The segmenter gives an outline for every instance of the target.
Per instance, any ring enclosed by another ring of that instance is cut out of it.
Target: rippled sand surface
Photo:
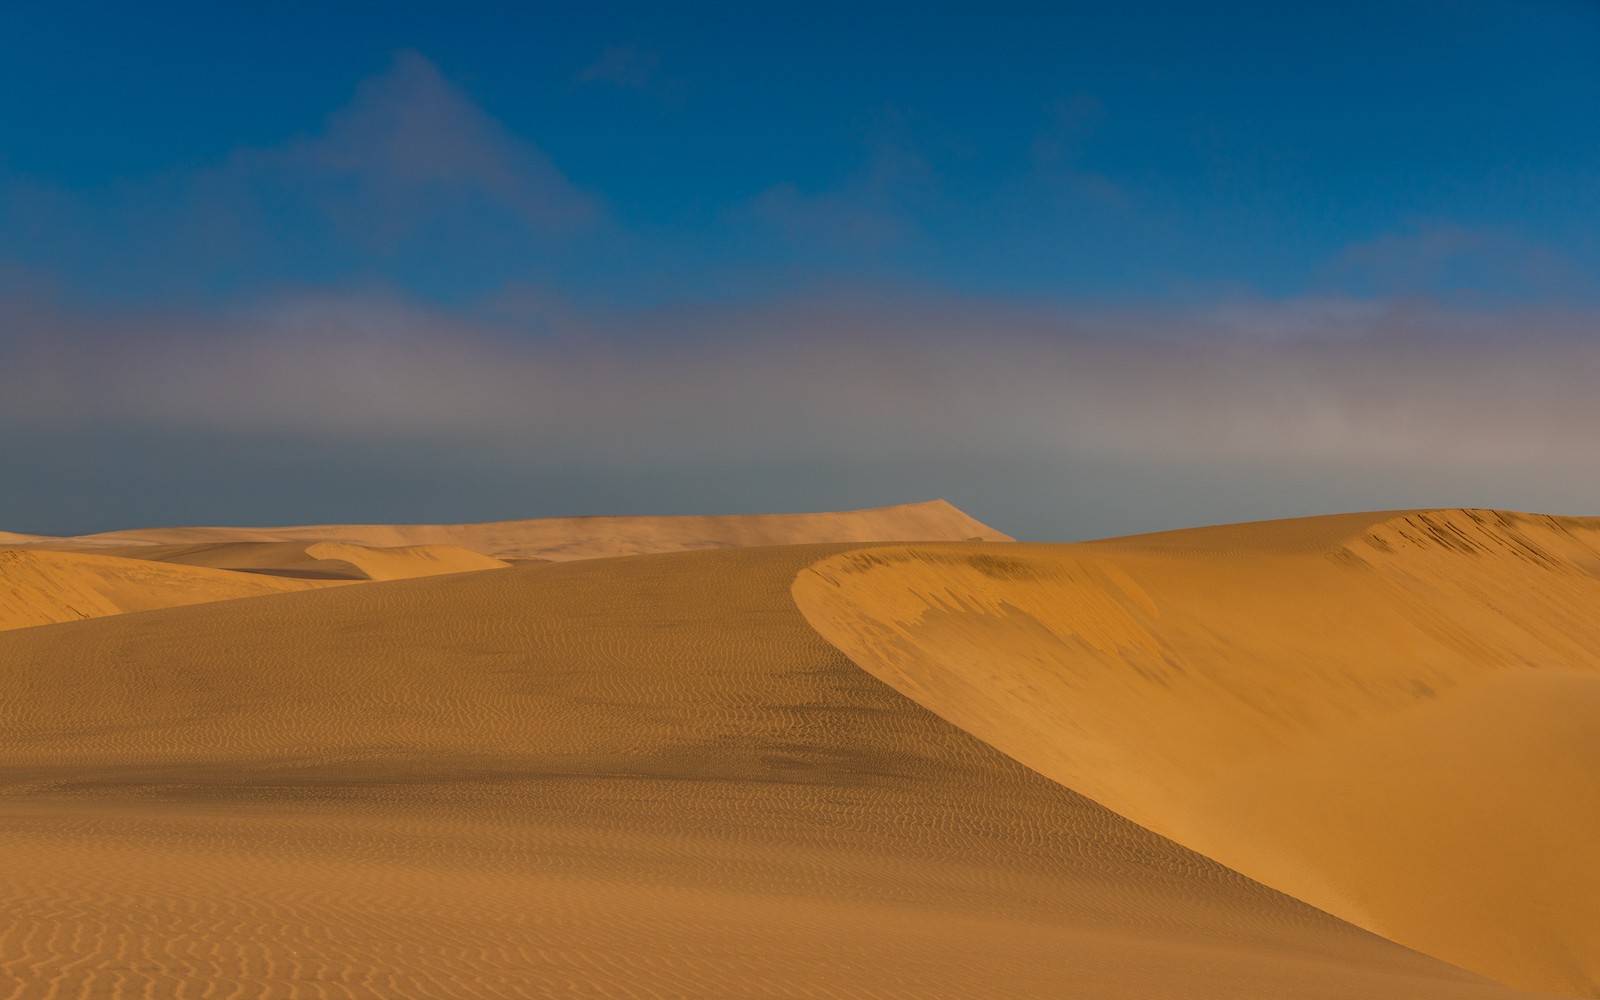
[[[319,997],[1512,997],[1521,994],[1403,936],[1283,880],[1340,837],[1312,838],[1279,869],[1255,864],[1292,836],[1247,789],[1317,755],[1265,724],[1271,739],[1177,685],[1148,680],[1139,650],[1199,628],[1156,570],[1184,547],[1143,541],[1087,546],[847,543],[736,547],[523,565],[384,582],[329,583],[230,571],[314,587],[0,632],[0,998]],[[1189,780],[1141,763],[1183,757],[1181,738],[1242,725],[1224,757],[1193,744],[1217,810],[1183,826],[1151,804]],[[1389,751],[1334,725],[1347,706],[1310,713],[1371,789],[1360,753]],[[1376,726],[1406,710],[1404,684],[1364,680]],[[1123,687],[1164,689],[1144,707],[1110,681],[1071,681],[1071,670],[1133,670]],[[1361,549],[1329,570],[1413,586]],[[1233,823],[1234,851],[1205,851],[1212,823]],[[1267,690],[1258,707],[1298,718],[1293,697]],[[1094,567],[1082,581],[1053,574],[1076,559]],[[1428,724],[1452,734],[1463,724],[1446,711]],[[1047,647],[1087,620],[1067,653]],[[1193,720],[1178,727],[1178,698],[1191,698]],[[1542,693],[1518,711],[1542,719]],[[1375,810],[1401,792],[1374,791]]]

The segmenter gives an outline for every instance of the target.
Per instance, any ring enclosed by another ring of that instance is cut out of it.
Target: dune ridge
[[[1041,773],[1223,864],[1408,946],[1523,989],[1600,996],[1600,809],[1600,540],[1600,520],[1461,509],[1378,513],[1226,526],[1065,546],[884,546],[837,554],[797,574],[793,596],[812,627],[862,667],[936,713]]]
[[[159,564],[137,559],[33,549],[0,549],[0,630],[55,624],[130,612],[302,590],[327,585],[322,582],[251,576],[206,568]]]
[[[34,535],[4,531],[0,531],[0,544],[45,542],[56,540],[46,536]]]
[[[3,550],[34,554],[15,556],[0,569],[0,593],[10,593],[10,605],[0,612],[0,628],[24,627],[178,605],[267,594],[286,587],[181,571],[142,568],[124,560],[322,583],[389,580],[505,568],[513,562],[559,561],[665,551],[826,541],[976,539],[1008,539],[943,501],[839,513],[708,517],[586,517],[454,525],[330,525],[278,528],[183,528],[122,531],[64,538],[0,533]],[[57,558],[39,553],[60,553],[88,558]]]
[[[1518,994],[1341,922],[1153,834],[1026,768],[862,671],[806,623],[789,592],[804,567],[850,557],[844,545],[702,551],[562,563],[290,593],[0,633],[0,950],[11,999],[199,994],[350,998],[553,995],[599,997],[1096,997],[1497,998]],[[971,559],[1011,547],[951,546]]]
[[[343,542],[382,547],[430,545],[454,545],[501,559],[542,559],[556,561],[710,548],[834,542],[963,540],[1010,541],[1010,537],[972,518],[944,500],[842,512],[758,515],[689,516],[607,516],[552,518],[455,525],[327,525],[257,528],[167,528],[128,530],[80,536],[73,540],[87,546],[139,542],[169,543],[307,541]]]
[[[382,547],[336,542],[271,542],[249,541],[178,543],[147,542],[112,544],[101,541],[75,550],[159,562],[286,576],[349,580],[387,580],[507,567],[507,562],[456,545],[426,545]]]

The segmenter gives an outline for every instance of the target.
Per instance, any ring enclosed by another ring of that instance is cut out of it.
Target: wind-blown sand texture
[[[703,997],[1484,998],[1526,996],[1513,988],[1595,995],[1599,717],[1600,522],[1477,510],[1341,516],[1202,529],[1068,546],[954,542],[734,545],[775,535],[863,533],[859,515],[653,529],[625,538],[607,518],[562,524],[567,553],[682,542],[705,550],[512,566],[449,541],[217,539],[213,528],[187,539],[49,539],[0,553],[5,615],[82,602],[106,617],[0,632],[0,1000],[159,997]],[[884,531],[982,535],[988,529],[943,504],[890,508]],[[499,540],[530,552],[553,536],[510,521]],[[274,592],[222,601],[217,579]]]
[[[1600,521],[1459,509],[1310,519],[1169,533],[1072,546],[899,546],[840,553],[799,574],[793,592],[808,621],[859,665],[959,728],[1126,817],[1251,877],[1405,945],[1521,988],[1600,996],[1600,552]]]
[[[797,572],[842,556],[844,545],[692,552],[528,566],[192,606],[0,633],[0,997],[730,997],[1493,998],[1513,992],[1339,921],[1155,835],[1028,769],[863,672],[809,627],[789,595]],[[956,546],[969,557],[1001,546]]]
[[[271,528],[173,528],[121,531],[82,536],[74,541],[94,545],[134,542],[189,543],[241,541],[335,541],[371,546],[452,545],[503,559],[542,559],[554,561],[710,548],[829,542],[1011,540],[1007,536],[977,521],[944,500],[836,513],[707,516],[571,517],[454,525],[329,525]]]

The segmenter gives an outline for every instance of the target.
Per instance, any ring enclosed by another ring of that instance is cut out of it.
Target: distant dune
[[[0,630],[74,621],[110,615],[302,590],[343,582],[398,579],[507,567],[507,562],[454,546],[414,546],[379,548],[332,542],[161,544],[114,545],[16,535],[36,540],[26,546],[7,548],[0,541]]]
[[[1175,532],[1072,546],[900,546],[841,552],[798,574],[794,597],[812,625],[862,667],[958,727],[1124,816],[1258,880],[1408,946],[1525,989],[1600,996],[1600,595],[1600,521],[1466,509],[1306,519]]]
[[[271,528],[174,528],[119,531],[81,537],[78,541],[90,544],[113,544],[131,542],[186,543],[241,541],[339,541],[371,546],[453,545],[502,559],[542,559],[555,561],[697,549],[830,542],[901,541],[1011,540],[1007,536],[977,521],[943,500],[847,512],[767,515],[575,517],[453,525],[329,525]]]
[[[380,581],[504,568],[514,562],[546,562],[679,550],[843,541],[1010,540],[942,500],[869,510],[810,514],[688,517],[584,517],[438,526],[332,525],[278,528],[179,528],[130,530],[71,537],[0,533],[0,594],[10,596],[0,608],[0,628],[13,628],[300,589],[257,579],[241,581],[239,575],[325,582]],[[178,566],[233,571],[225,575],[185,574]],[[172,568],[141,567],[129,561],[155,563]],[[74,561],[45,553],[85,556]]]
[[[315,582],[247,575],[187,566],[172,566],[135,559],[42,550],[0,550],[0,630],[74,621],[128,612],[271,594],[326,585]]]
[[[216,542],[181,544],[146,543],[113,545],[97,540],[92,551],[139,559],[293,577],[356,580],[388,580],[507,567],[507,562],[457,546],[435,545],[381,547],[335,542]]]
[[[21,987],[9,996],[580,997],[1492,998],[1515,994],[1324,914],[1147,831],[1022,766],[863,672],[809,628],[789,594],[803,568],[844,558],[845,547],[798,546],[680,553],[553,564],[293,593],[0,633],[0,965]],[[979,559],[994,546],[953,546],[962,559]]]

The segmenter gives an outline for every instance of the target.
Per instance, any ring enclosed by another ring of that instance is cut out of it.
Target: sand
[[[259,579],[242,581],[239,574],[323,583],[392,580],[484,570],[512,565],[668,551],[834,541],[928,540],[1010,540],[943,501],[837,513],[694,517],[581,517],[454,525],[329,525],[277,528],[189,528],[141,529],[68,537],[0,533],[0,630],[304,588]],[[184,567],[234,571],[223,575],[185,572]]]
[[[1044,775],[1224,865],[1394,941],[1518,988],[1600,996],[1600,691],[1600,521],[1470,510],[1355,515],[1223,527],[1070,546],[893,546],[839,553],[798,574],[793,592],[808,621],[855,662],[929,710]]]
[[[977,521],[942,499],[929,502],[844,512],[764,515],[697,516],[571,517],[456,525],[327,525],[261,528],[164,528],[121,531],[82,536],[73,541],[87,545],[125,544],[131,542],[188,543],[243,541],[330,541],[382,547],[454,545],[501,559],[556,561],[698,549],[829,542],[967,540],[1010,541],[1009,537]]]
[[[292,577],[350,580],[391,580],[507,567],[508,562],[451,544],[383,547],[337,542],[255,542],[245,541],[178,544],[144,543],[113,545],[96,542],[92,551],[132,558]]]
[[[380,548],[333,542],[158,544],[147,543],[115,545],[33,537],[32,543],[0,548],[0,630],[70,622],[95,617],[309,589],[341,582],[400,579],[507,567],[507,562],[454,546],[432,545]]]
[[[1027,767],[920,704],[863,670],[814,631],[791,598],[791,584],[839,572],[849,600],[821,611],[857,623],[862,600],[848,545],[725,549],[579,561],[323,588],[0,633],[0,997],[723,997],[1492,998],[1516,993],[1337,919],[1150,832]],[[1011,546],[888,549],[892,553],[946,553],[973,566]],[[1047,549],[1016,550],[1029,565],[1060,557]],[[1153,580],[1146,599],[1163,606],[1177,599]]]
[[[184,566],[171,566],[143,560],[33,549],[24,550],[0,549],[0,630],[53,624],[137,611],[306,589],[326,584]]]
[[[14,543],[29,543],[44,542],[53,540],[48,536],[44,536],[2,531],[0,531],[0,545],[8,545]]]

